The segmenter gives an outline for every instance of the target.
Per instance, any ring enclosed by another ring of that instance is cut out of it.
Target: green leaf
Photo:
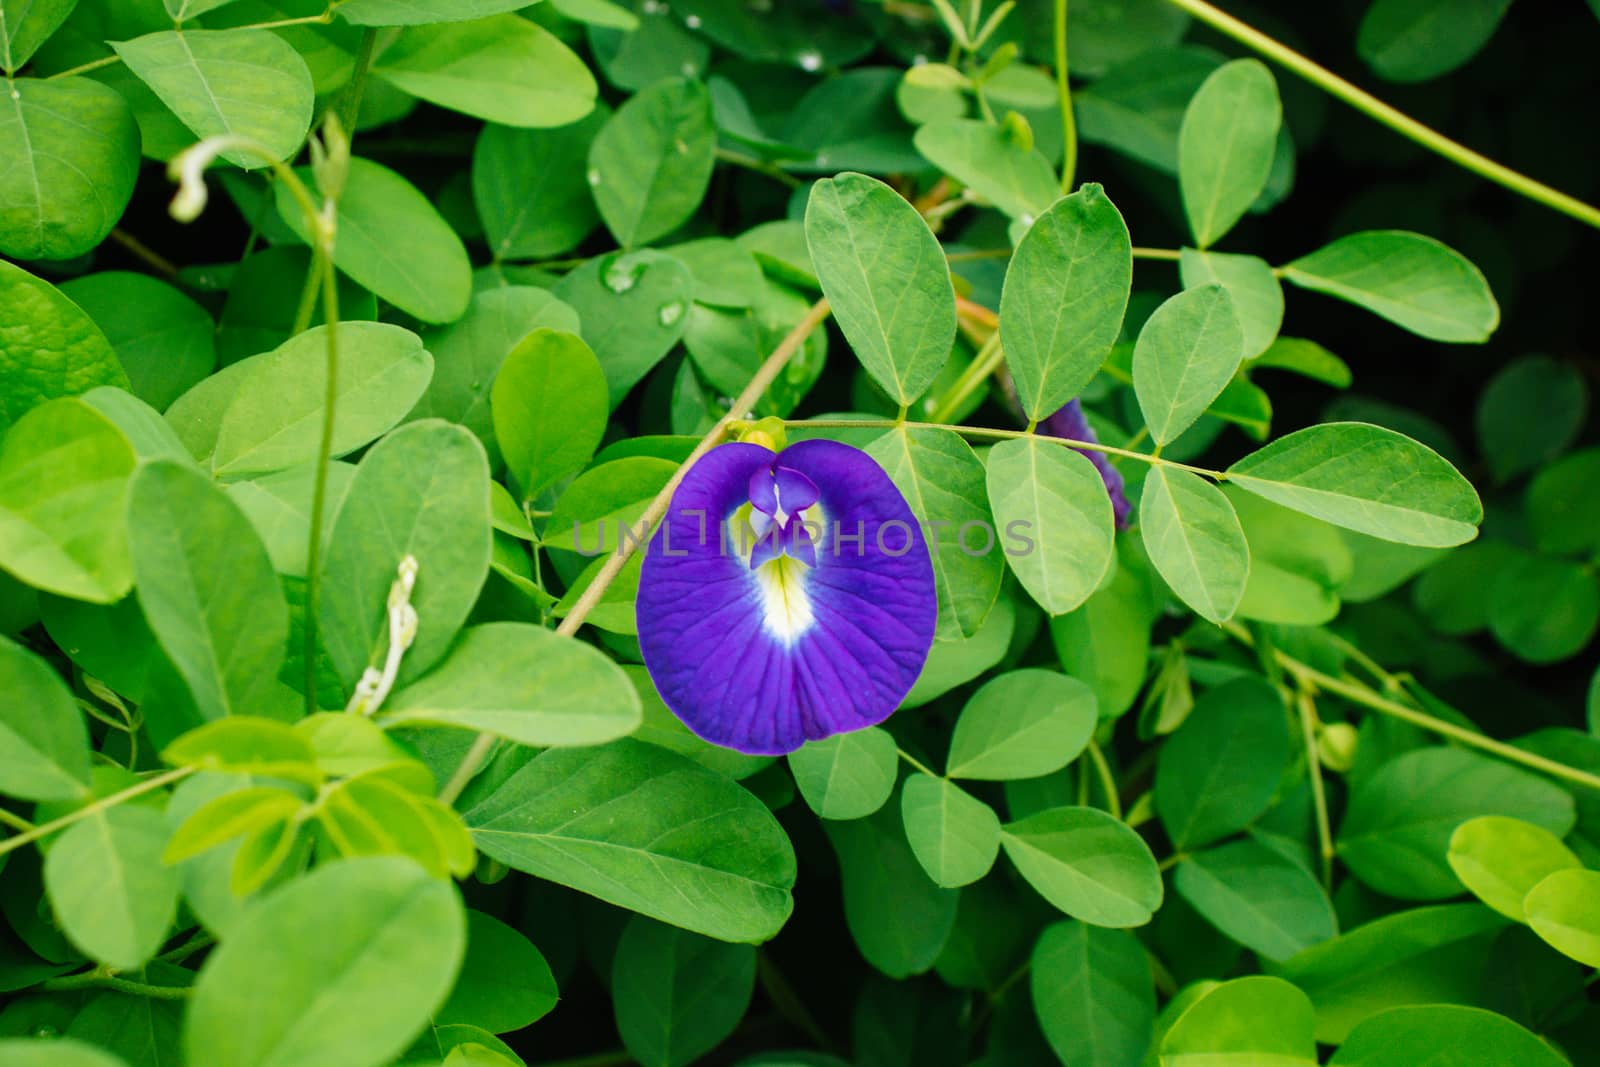
[[[1046,213],[1061,194],[1050,160],[1029,144],[1023,144],[995,123],[958,117],[921,125],[914,137],[914,144],[923,157],[1007,215],[1028,222]]]
[[[1011,570],[1035,601],[1053,616],[1078,608],[1102,583],[1115,558],[1115,524],[1112,504],[1099,472],[1087,457],[1048,438],[1031,437],[998,442],[988,453],[986,487],[996,526],[1004,532],[1004,552]],[[993,553],[992,543],[984,555]]]
[[[593,109],[598,88],[586,65],[561,40],[536,23],[508,13],[469,21],[412,26],[402,31],[374,60],[372,74],[406,93],[442,107],[496,123],[521,127],[561,126],[580,120]]]
[[[382,299],[428,323],[450,323],[465,314],[471,295],[471,265],[460,238],[423,194],[403,176],[379,164],[357,157],[349,160],[350,172],[337,210],[334,260],[339,269]],[[276,204],[280,217],[303,242],[311,243],[310,228],[286,184],[276,183]],[[309,184],[312,175],[306,167],[296,172]]]
[[[162,854],[163,863],[177,865],[240,837],[286,821],[302,809],[304,802],[292,792],[277,786],[247,786],[218,796],[203,804],[183,821],[172,835]]]
[[[721,940],[758,942],[773,937],[789,915],[796,869],[793,850],[778,823],[760,801],[736,784],[680,755],[627,739],[594,749],[551,749],[538,755],[464,815],[483,853],[514,868],[595,895],[608,902]]]
[[[898,773],[898,755],[895,740],[887,731],[876,727],[868,728],[809,742],[787,756],[787,762],[802,796],[813,811],[823,819],[846,820],[863,818],[881,809],[893,793]]]
[[[1257,59],[1239,59],[1223,65],[1207,77],[1189,103],[1180,128],[1178,148],[1178,171],[1184,207],[1196,244],[1203,250],[1228,232],[1255,202],[1266,186],[1276,150],[1283,110],[1272,71]]]
[[[1347,363],[1316,342],[1294,337],[1279,337],[1266,350],[1249,362],[1250,368],[1280,368],[1341,389],[1349,387],[1353,379]],[[1247,308],[1241,304],[1237,291],[1235,291],[1236,310],[1239,310],[1248,338]],[[1214,258],[1219,254],[1211,253],[1208,258]]]
[[[1319,1062],[1313,1036],[1314,1020],[1312,1005],[1300,990],[1279,978],[1254,975],[1225,982],[1211,990],[1184,1011],[1160,1043],[1160,1067],[1202,1067],[1217,1063],[1258,1064],[1279,1067],[1311,1067]]]
[[[284,470],[318,458],[327,399],[328,327],[320,326],[297,335],[272,352],[240,363],[235,397],[225,406],[209,460],[217,476],[234,477]],[[400,327],[383,323],[341,322],[337,328],[338,354],[336,409],[331,454],[339,457],[367,444],[397,424],[422,394],[432,373],[433,361],[416,335]]]
[[[500,621],[467,628],[438,667],[391,696],[381,716],[385,724],[412,723],[440,724],[485,731],[521,744],[538,747],[596,745],[631,734],[641,723],[639,696],[619,667],[592,646],[532,624]]]
[[[1407,909],[1363,925],[1334,939],[1309,948],[1287,963],[1280,973],[1311,997],[1317,1012],[1316,1038],[1327,1045],[1341,1043],[1358,1023],[1377,1012],[1404,1004],[1478,1003],[1491,944],[1507,924],[1505,919],[1476,903]]]
[[[1539,936],[1563,954],[1591,967],[1600,966],[1600,895],[1600,873],[1574,868],[1553,872],[1536,884],[1521,903],[1527,922]]]
[[[36,51],[70,15],[77,0],[0,0],[0,67],[9,78],[25,65]]]
[[[1247,838],[1202,851],[1180,862],[1175,873],[1175,889],[1206,919],[1233,940],[1266,958],[1280,963],[1312,945],[1336,937],[1338,930],[1333,904],[1308,869],[1258,840]]]
[[[1146,565],[1124,550],[1109,582],[1093,594],[1077,611],[1050,619],[1051,636],[1062,666],[1068,674],[1084,681],[1094,691],[1101,719],[1114,719],[1128,710],[1143,685],[1146,674],[1151,628],[1154,617]]]
[[[1576,562],[1535,555],[1524,555],[1510,561],[1493,579],[1488,608],[1488,621],[1495,638],[1516,656],[1528,662],[1543,664],[1563,661],[1584,649],[1600,624],[1600,587],[1593,572]]]
[[[334,522],[324,563],[319,635],[344,687],[353,686],[367,666],[382,662],[389,636],[386,601],[401,560],[411,555],[419,566],[411,602],[420,620],[416,636],[404,659],[398,678],[403,685],[439,661],[465,621],[488,574],[492,542],[487,461],[481,445],[467,430],[436,420],[424,420],[404,426],[387,436],[364,456]]]
[[[572,333],[580,331],[577,312],[545,290],[523,285],[476,292],[464,317],[443,328],[427,330],[422,335],[424,345],[434,356],[434,373],[426,391],[407,419],[438,417],[462,424],[476,434],[488,450],[492,469],[500,466],[501,454],[494,436],[491,401],[493,384],[505,357],[529,332],[541,328]]]
[[[901,813],[908,843],[925,872],[939,886],[950,888],[968,885],[987,875],[997,858],[1000,842],[1000,821],[991,807],[948,780],[916,772],[906,780],[902,793]]]
[[[6,307],[6,331],[0,335],[0,427],[16,421],[37,404],[52,398],[77,395],[102,384],[128,388],[128,380],[104,334],[86,314],[49,283],[8,262],[0,261],[0,306]]]
[[[606,377],[591,349],[573,333],[539,329],[527,335],[508,354],[498,370],[491,396],[495,435],[514,481],[522,488],[524,499],[532,499],[545,489],[588,465],[605,432],[609,409]]]
[[[140,161],[138,126],[119,93],[88,78],[72,78],[48,81],[26,78],[9,82],[6,106],[0,109],[0,157],[12,162],[0,175],[0,253],[20,259],[70,259],[90,251],[104,239],[118,221],[131,196]]]
[[[1071,917],[1096,926],[1131,927],[1147,924],[1163,900],[1163,883],[1154,857],[1144,840],[1125,823],[1096,808],[1059,807],[1045,810],[1002,827],[1001,841],[1006,853],[1028,882],[1048,901]]]
[[[159,811],[143,805],[127,804],[96,812],[63,831],[46,854],[43,871],[45,890],[60,927],[74,945],[91,958],[120,970],[133,970],[151,959],[161,947],[176,916],[179,891],[178,873],[162,863],[161,854],[167,838],[167,827]]]
[[[870,965],[891,978],[901,979],[928,971],[937,959],[954,925],[960,893],[939,887],[930,880],[907,843],[900,813],[887,804],[869,817],[851,821],[827,821],[822,824],[839,859],[846,922],[856,946]]]
[[[673,11],[641,6],[637,15],[625,8],[600,0],[600,4],[591,4],[591,10],[601,6],[608,7],[606,21],[617,22],[619,15],[632,21],[633,26],[609,27],[591,23],[588,32],[591,53],[608,81],[619,89],[637,92],[665,79],[683,77],[704,78],[712,47],[703,37],[693,32]]]
[[[227,493],[245,514],[260,537],[279,575],[304,579],[307,571],[310,516],[315,491],[316,463],[312,462],[295,468],[228,484]],[[335,460],[327,467],[325,516],[335,515],[355,473],[353,464]]]
[[[957,721],[951,738],[946,774],[953,778],[1004,780],[1038,777],[1055,772],[1075,760],[1087,745],[1099,720],[1094,692],[1081,681],[1053,671],[1031,668],[1011,671],[992,677],[969,699]]]
[[[607,378],[612,408],[683,338],[694,293],[693,278],[685,264],[653,249],[595,257],[567,275],[554,288],[555,295],[573,307],[584,324],[582,334],[598,358]]]
[[[1133,934],[1065,920],[1046,927],[1032,950],[1029,980],[1033,1009],[1046,1039],[1064,1067],[1130,1067],[1138,1063],[1150,1041],[1156,1006],[1154,981],[1146,952]]]
[[[10,1067],[128,1067],[125,1061],[98,1047],[70,1037],[53,1037],[46,1039],[31,1037],[0,1038],[0,1058]]]
[[[142,466],[131,482],[128,510],[128,537],[140,606],[160,645],[187,686],[203,719],[254,713],[267,701],[284,657],[290,617],[277,574],[254,528],[236,504],[211,479],[187,466],[164,460]]]
[[[204,308],[174,287],[148,275],[121,271],[103,271],[66,281],[60,290],[100,326],[129,378],[133,394],[158,411],[165,410],[176,398],[210,374],[216,365],[215,322]]]
[[[1281,284],[1271,266],[1264,260],[1254,256],[1198,251],[1187,248],[1180,251],[1180,275],[1185,289],[1221,285],[1231,299],[1242,332],[1244,357],[1248,362],[1262,357],[1277,339],[1284,315],[1284,298]],[[1281,366],[1281,363],[1257,362],[1262,366]],[[1326,355],[1325,350],[1312,346],[1316,350]],[[1309,346],[1312,342],[1297,342]]]
[[[1471,819],[1457,826],[1450,839],[1447,861],[1452,871],[1473,894],[1500,913],[1514,920],[1525,921],[1524,900],[1534,887],[1557,870],[1582,867],[1580,859],[1550,831],[1521,819],[1491,815]]]
[[[445,999],[463,958],[464,913],[453,885],[430,877],[410,860],[386,857],[333,861],[277,890],[243,913],[202,966],[185,1021],[185,1047],[188,1060],[228,1067],[379,1067],[403,1051]]]
[[[342,0],[337,9],[338,14],[349,23],[365,26],[404,26],[479,20],[490,16],[518,10],[528,5],[525,0]]]
[[[944,639],[974,635],[997,598],[1005,566],[998,553],[992,551],[973,556],[962,548],[959,534],[964,526],[975,523],[992,535],[983,465],[966,442],[948,430],[920,428],[913,426],[898,427],[872,442],[865,451],[884,468],[906,499],[925,531],[948,531],[929,547],[939,604],[937,637]]]
[[[1573,827],[1576,818],[1572,796],[1549,780],[1492,758],[1456,748],[1427,748],[1405,753],[1381,767],[1354,789],[1338,838],[1339,855],[1362,882],[1387,895],[1410,900],[1434,900],[1458,895],[1462,888],[1446,859],[1451,836],[1459,825],[1479,815],[1501,815],[1522,819],[1561,837]]]
[[[1160,749],[1155,780],[1155,807],[1176,848],[1186,850],[1207,844],[1243,829],[1266,810],[1290,761],[1291,747],[1285,707],[1277,691],[1260,678],[1245,676],[1215,687],[1200,697],[1184,723]]]
[[[600,130],[588,152],[588,181],[600,215],[620,245],[626,248],[647,244],[677,229],[692,216],[705,196],[715,164],[716,134],[709,95],[702,81],[675,79],[662,80],[630,98]]]
[[[1243,458],[1226,470],[1228,481],[1253,494],[1330,523],[1386,540],[1425,547],[1450,547],[1472,539],[1484,513],[1476,491],[1458,471],[1433,450],[1402,434],[1366,423],[1331,422],[1296,431]]]
[[[1499,325],[1500,311],[1488,284],[1479,269],[1454,250],[1429,237],[1405,231],[1365,231],[1344,237],[1282,267],[1282,276],[1293,284],[1352,302],[1422,337],[1445,342],[1482,343]]]
[[[1133,355],[1133,381],[1139,404],[1154,441],[1164,447],[1192,425],[1232,379],[1243,358],[1243,334],[1227,290],[1216,284],[1182,291],[1159,306],[1140,331]]]
[[[1504,1016],[1480,1008],[1444,1005],[1430,1005],[1398,1008],[1375,1015],[1355,1028],[1329,1063],[1331,1067],[1413,1067],[1424,1062],[1431,1067],[1476,1067],[1483,1064],[1515,1064],[1519,1067],[1564,1067],[1569,1061],[1546,1041]]]
[[[1363,60],[1384,79],[1395,82],[1417,82],[1432,79],[1460,67],[1478,53],[1492,37],[1512,0],[1374,0],[1362,18],[1355,45]]]
[[[1519,475],[1533,471],[1568,448],[1580,433],[1588,410],[1589,392],[1585,379],[1576,367],[1547,357],[1527,357],[1507,364],[1494,375],[1482,393],[1474,417],[1481,451],[1497,483],[1502,484]],[[1539,412],[1537,420],[1528,418],[1528,412]]]
[[[942,247],[916,209],[889,186],[863,174],[845,173],[813,185],[806,210],[805,233],[821,286],[840,328],[866,370],[896,404],[909,405],[929,387],[949,357],[956,330],[954,295]]]
[[[128,440],[107,418],[80,399],[63,398],[40,405],[22,417],[0,440],[0,567],[38,589],[101,604],[115,603],[133,583],[123,512],[128,480],[136,459]]]
[[[169,16],[176,22],[180,23],[211,10],[233,2],[235,0],[163,0],[163,4]]]
[[[1139,508],[1141,535],[1151,561],[1176,594],[1202,617],[1217,624],[1231,617],[1241,602],[1250,572],[1250,554],[1244,531],[1228,498],[1213,484],[1190,472],[1174,466],[1156,465],[1146,475]]]
[[[999,314],[1002,341],[1025,415],[1032,420],[1043,420],[1081,392],[1100,369],[1118,336],[1129,297],[1132,274],[1131,241],[1122,215],[1097,184],[1090,184],[1058,201],[1034,222],[1017,247],[1006,273]]]
[[[517,929],[484,912],[468,910],[466,951],[459,975],[446,1003],[433,1014],[434,1025],[474,1025],[493,1033],[508,1033],[532,1024],[554,1008],[559,998],[557,984],[545,959],[536,946]]]
[[[1600,548],[1600,498],[1587,491],[1589,486],[1600,484],[1600,448],[1586,448],[1562,457],[1537,472],[1528,488],[1524,500],[1524,510],[1536,544],[1542,551],[1555,554],[1591,553]]]
[[[757,963],[756,950],[750,945],[727,944],[636,916],[623,929],[611,967],[611,988],[618,1031],[630,1056],[644,1067],[685,1067],[718,1045],[736,1029],[754,994]]]
[[[598,224],[599,216],[588,183],[586,161],[592,142],[611,114],[609,107],[598,103],[591,113],[579,121],[549,129],[522,129],[490,123],[475,141],[471,173],[473,197],[492,254],[497,260],[532,259],[562,254],[574,249]]]
[[[286,160],[296,154],[305,139],[312,119],[314,90],[310,72],[300,54],[284,39],[267,30],[243,28],[227,30],[177,30],[154,33],[110,45],[121,59],[199,139],[229,136],[244,137],[260,144],[274,160]],[[255,151],[234,147],[223,151],[222,158],[248,170],[268,163]]]
[[[314,753],[304,736],[286,723],[254,715],[239,714],[200,725],[184,733],[161,751],[162,759],[175,766],[291,779],[315,786],[321,784],[322,774],[316,765]]]
[[[24,800],[65,801],[85,798],[90,784],[89,738],[72,692],[42,658],[10,640],[0,636],[0,691],[9,695],[0,705],[0,792]]]

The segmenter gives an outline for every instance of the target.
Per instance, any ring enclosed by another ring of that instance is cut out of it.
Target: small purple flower
[[[1098,437],[1088,423],[1079,400],[1075,398],[1041,422],[1039,429],[1043,433],[1071,441],[1098,443]],[[1118,528],[1126,528],[1131,505],[1124,492],[1124,479],[1106,454],[1097,451],[1077,450],[1086,455],[1099,471],[1111,499]]]
[[[776,453],[753,443],[729,443],[711,450],[690,468],[645,554],[636,605],[639,641],[647,667],[663,700],[692,731],[707,741],[752,754],[785,754],[810,741],[880,723],[893,712],[920,674],[932,642],[937,610],[930,556],[916,518],[888,476],[864,451],[836,442],[810,439]]]

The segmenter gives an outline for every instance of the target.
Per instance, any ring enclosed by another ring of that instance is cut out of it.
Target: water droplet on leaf
[[[796,57],[796,61],[803,70],[813,72],[820,70],[823,63],[823,58],[820,53],[810,50],[799,53]]]
[[[682,303],[674,301],[664,305],[659,310],[658,315],[661,325],[665,327],[673,325],[683,314],[684,307]]]

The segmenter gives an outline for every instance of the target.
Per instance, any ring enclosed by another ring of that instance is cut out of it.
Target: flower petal
[[[688,472],[647,550],[637,600],[640,645],[648,668],[666,704],[698,735],[715,743],[757,754],[785,754],[807,741],[873,725],[889,716],[919,675],[931,644],[936,613],[931,564],[920,529],[906,502],[880,467],[861,451],[829,440],[799,442],[779,455],[752,444],[726,444],[710,451]],[[776,496],[785,511],[805,500],[805,484],[784,474],[786,468],[813,485],[823,521],[808,532],[795,514],[781,533],[790,551],[752,570],[728,520],[753,498],[753,476],[776,470]]]

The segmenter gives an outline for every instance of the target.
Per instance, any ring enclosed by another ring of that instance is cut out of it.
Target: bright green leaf
[[[946,779],[915,773],[903,785],[901,812],[908,843],[923,869],[936,884],[945,887],[957,887],[967,885],[985,876],[994,864],[1000,845],[1000,822],[992,808]]]
[[[1489,1064],[1514,1064],[1518,1067],[1564,1067],[1569,1061],[1550,1044],[1505,1016],[1479,1008],[1448,1005],[1402,1006],[1373,1016],[1355,1028],[1330,1062],[1330,1067],[1412,1067],[1424,1063],[1431,1067],[1477,1067]]]
[[[0,335],[0,426],[14,422],[35,405],[52,398],[77,395],[102,384],[128,388],[128,380],[104,334],[85,313],[49,283],[8,262],[0,261],[0,306],[6,307],[6,331]]]
[[[1533,888],[1555,871],[1583,866],[1579,858],[1548,830],[1524,820],[1489,814],[1469,820],[1456,827],[1450,839],[1447,858],[1450,868],[1471,892],[1497,911],[1517,921],[1524,921],[1524,899]]]
[[[1313,1036],[1314,1020],[1312,1006],[1302,991],[1277,977],[1255,976],[1226,981],[1201,997],[1179,1017],[1160,1043],[1160,1067],[1204,1067],[1218,1063],[1271,1065],[1275,1067],[1312,1067],[1319,1062]]]
[[[1185,212],[1197,245],[1203,250],[1227,233],[1253,204],[1267,184],[1277,146],[1282,109],[1274,76],[1264,63],[1255,59],[1239,59],[1221,66],[1206,79],[1188,105],[1179,134],[1178,171]]]
[[[1285,708],[1276,690],[1259,678],[1243,677],[1208,690],[1196,703],[1188,718],[1159,751],[1155,783],[1155,807],[1175,846],[1184,850],[1207,844],[1243,829],[1266,810],[1290,761],[1291,747]]]
[[[6,638],[0,637],[0,691],[8,695],[0,705],[0,792],[22,799],[41,801],[79,799],[87,793],[90,781],[89,738],[72,692],[59,675],[39,656]]]
[[[893,736],[876,726],[809,742],[787,756],[787,762],[802,796],[810,808],[824,819],[846,820],[863,818],[879,810],[893,793],[898,771],[898,754]]]
[[[652,249],[595,257],[563,278],[553,292],[575,310],[583,323],[582,337],[598,358],[607,378],[612,408],[683,338],[694,293],[693,277],[684,263]]]
[[[1179,597],[1205,619],[1219,623],[1231,617],[1244,594],[1250,571],[1250,550],[1234,508],[1225,495],[1211,483],[1186,470],[1166,465],[1152,467],[1145,479],[1139,510],[1141,537],[1153,564]]]
[[[1422,337],[1445,342],[1482,343],[1497,328],[1500,317],[1499,308],[1483,274],[1465,257],[1432,238],[1405,231],[1366,231],[1345,236],[1281,268],[1283,277],[1298,286],[1334,296],[1363,307]]]
[[[587,179],[586,161],[592,142],[612,112],[601,103],[581,121],[546,129],[524,129],[494,124],[487,125],[477,139],[472,158],[472,194],[491,251],[498,260],[545,257],[565,253],[577,246],[597,225],[599,217]]]
[[[1180,251],[1180,275],[1186,289],[1219,284],[1229,295],[1242,332],[1244,357],[1248,362],[1260,358],[1277,339],[1284,315],[1284,300],[1282,287],[1270,264],[1258,257],[1214,252],[1202,252],[1186,248]],[[1282,363],[1258,363],[1280,367]]]
[[[63,831],[45,855],[44,887],[57,919],[69,939],[88,956],[123,971],[139,968],[160,949],[176,916],[179,887],[177,872],[163,864],[161,856],[167,837],[166,824],[159,811],[143,805],[127,804],[96,812]]]
[[[1113,508],[1101,476],[1089,458],[1048,438],[1032,437],[998,442],[988,453],[986,487],[995,522],[1004,535],[1002,542],[1008,565],[1026,590],[1049,614],[1060,615],[1078,608],[1102,583],[1115,557],[1115,528]],[[991,543],[984,555],[992,554],[998,545]]]
[[[1195,422],[1233,377],[1243,358],[1243,334],[1228,291],[1217,284],[1182,291],[1159,306],[1140,331],[1133,356],[1133,381],[1139,404],[1154,441],[1164,447]]]
[[[1058,202],[1037,218],[1019,244],[1007,270],[1000,306],[1000,334],[1025,414],[1033,420],[1043,420],[1083,390],[1099,370],[1119,335],[1131,288],[1132,266],[1130,237],[1124,219],[1099,185],[1090,184]]]
[[[1001,780],[1039,777],[1057,771],[1077,758],[1087,745],[1099,720],[1094,692],[1081,681],[1053,671],[1030,668],[1000,674],[987,681],[968,701],[954,727],[947,764],[947,774],[954,778]]]
[[[1284,961],[1309,946],[1332,938],[1338,933],[1334,906],[1313,875],[1304,867],[1268,845],[1246,838],[1195,853],[1177,866],[1174,888],[1205,918],[1233,940],[1271,960]]]
[[[77,0],[0,0],[0,68],[9,77],[26,64],[35,52],[71,14]]]
[[[1527,920],[1536,933],[1560,952],[1588,966],[1600,966],[1600,905],[1600,872],[1572,868],[1551,873],[1532,888],[1521,904]]]
[[[620,245],[629,248],[647,244],[677,229],[692,216],[706,194],[715,162],[716,134],[709,95],[702,82],[673,79],[658,82],[629,99],[601,128],[588,152],[588,179],[599,213]]]
[[[1227,471],[1228,481],[1249,492],[1324,521],[1386,540],[1426,547],[1450,547],[1472,539],[1483,514],[1478,495],[1469,482],[1435,451],[1399,433],[1369,424],[1338,422],[1313,426],[1288,435],[1234,463]]]
[[[1050,160],[1029,144],[1022,144],[994,123],[958,117],[922,125],[913,139],[917,150],[931,163],[1012,218],[1030,221],[1044,214],[1061,194]]]
[[[1144,947],[1129,933],[1066,920],[1046,927],[1033,948],[1029,975],[1032,1003],[1041,1029],[1064,1067],[1134,1067],[1149,1043],[1156,1005],[1154,978]]]
[[[209,312],[178,289],[149,275],[122,271],[104,271],[69,280],[60,289],[101,327],[129,378],[133,394],[160,412],[214,370],[218,358],[214,336],[217,327]]]
[[[1117,927],[1141,926],[1149,921],[1163,900],[1163,882],[1154,857],[1144,840],[1125,823],[1096,808],[1059,807],[1045,810],[1002,827],[1001,842],[1008,856],[1033,888],[1067,915],[1096,926]]]
[[[805,236],[823,289],[838,324],[866,370],[897,404],[909,405],[927,389],[949,357],[956,329],[954,295],[943,250],[915,208],[886,184],[861,174],[845,173],[813,185],[806,212]]]
[[[582,469],[592,458],[605,432],[609,408],[606,378],[591,349],[575,334],[539,328],[526,336],[507,355],[499,368],[491,396],[496,439],[516,483],[522,488],[524,499],[531,499],[556,482]]]

